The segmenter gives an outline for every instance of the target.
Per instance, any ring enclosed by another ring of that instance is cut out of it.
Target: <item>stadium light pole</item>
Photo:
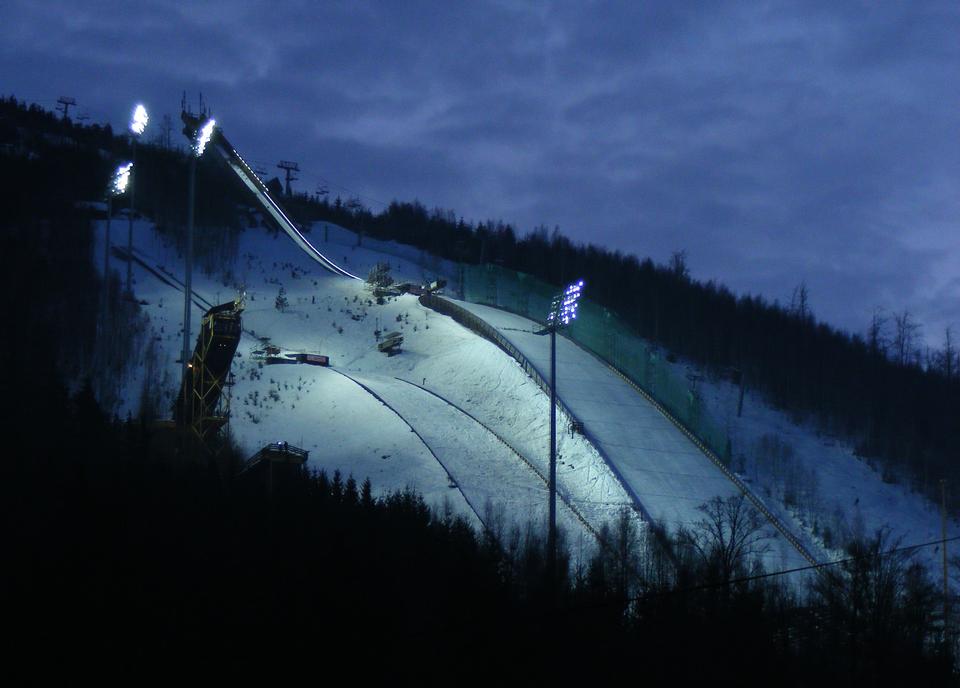
[[[104,240],[104,260],[103,283],[97,328],[96,368],[102,372],[106,369],[106,350],[107,332],[109,325],[109,300],[110,240],[113,198],[123,194],[127,187],[133,163],[124,163],[117,167],[112,176],[106,192],[107,212]],[[101,384],[105,381],[105,377],[100,377]]]
[[[127,189],[133,167],[133,162],[128,162],[118,166],[111,177],[106,196],[107,204],[107,214],[104,244],[104,272],[103,313],[106,314],[108,300],[107,295],[109,276],[110,239],[112,214],[113,198],[122,195]]]
[[[556,504],[556,466],[557,460],[556,439],[556,331],[569,325],[576,317],[578,303],[584,283],[582,279],[570,284],[559,294],[554,297],[548,314],[546,327],[535,334],[542,335],[550,334],[550,396],[550,446],[549,469],[549,511],[547,552],[548,558],[547,566],[551,595],[555,596],[556,587],[557,553]]]
[[[135,208],[136,172],[130,180],[130,201],[128,223],[128,230],[126,292],[132,295],[132,247],[133,223]],[[131,132],[133,165],[136,166],[137,141],[145,130],[149,119],[145,105],[137,104],[134,109],[129,127]]]
[[[202,155],[214,132],[216,121],[209,117],[192,135],[192,153],[189,166],[187,237],[186,258],[182,354],[182,362],[183,382],[187,381],[189,372],[190,348],[191,310],[193,251],[195,189],[196,167],[197,161]],[[188,418],[189,402],[189,396],[187,392],[187,386],[184,386],[183,413],[182,419],[185,424]]]

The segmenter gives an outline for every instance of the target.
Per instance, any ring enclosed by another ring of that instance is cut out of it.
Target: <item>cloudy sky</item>
[[[932,345],[940,342],[945,325],[960,325],[960,2],[558,2],[283,2],[57,2],[5,0],[0,5],[0,92],[52,108],[60,95],[75,96],[81,114],[122,127],[135,100],[143,100],[155,116],[178,116],[181,92],[202,93],[233,143],[247,157],[272,169],[279,159],[299,161],[303,174],[297,188],[313,192],[322,181],[343,197],[358,195],[375,210],[395,198],[453,210],[468,220],[503,219],[525,232],[540,224],[559,227],[570,238],[665,261],[674,250],[686,250],[693,276],[785,302],[798,282],[807,282],[814,314],[848,330],[863,331],[875,308],[915,313]]]

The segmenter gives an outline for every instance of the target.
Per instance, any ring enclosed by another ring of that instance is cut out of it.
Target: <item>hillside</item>
[[[417,479],[432,501],[457,500],[476,519],[486,508],[487,494],[479,490],[470,508],[460,488],[427,448],[447,441],[443,436],[412,441],[402,414],[373,405],[360,377],[323,380],[336,394],[317,394],[319,379],[304,380],[300,367],[270,367],[273,383],[248,357],[264,345],[256,336],[271,336],[284,348],[327,352],[337,369],[386,378],[399,404],[422,393],[394,385],[394,377],[432,387],[462,410],[469,399],[474,417],[454,414],[465,430],[487,438],[504,420],[524,429],[500,433],[525,458],[543,456],[543,396],[511,401],[506,414],[500,397],[476,392],[458,399],[458,390],[497,387],[504,371],[511,372],[510,389],[533,388],[514,363],[486,342],[453,336],[445,346],[424,338],[428,325],[439,335],[441,320],[400,299],[373,309],[368,294],[338,285],[318,301],[309,279],[322,279],[289,248],[240,248],[251,236],[239,228],[256,217],[236,203],[242,196],[218,165],[203,165],[200,183],[217,202],[200,215],[203,231],[198,232],[198,262],[211,274],[196,283],[211,303],[244,281],[251,285],[247,329],[237,363],[233,433],[247,454],[279,436],[308,445],[315,459],[349,452],[351,459],[328,467],[384,478],[383,490],[407,483],[407,466],[434,466]],[[810,546],[841,547],[845,537],[889,524],[909,542],[934,540],[939,529],[933,505],[911,493],[911,486],[930,495],[932,461],[925,481],[917,481],[888,461],[865,456],[856,434],[825,431],[819,419],[772,409],[769,389],[751,372],[745,420],[733,420],[735,390],[725,381],[724,369],[702,362],[697,354],[676,364],[676,379],[701,379],[705,409],[732,441],[731,465],[793,532],[804,533]],[[422,206],[398,204],[376,218],[357,204],[326,204],[295,197],[288,199],[301,217],[324,213],[365,229],[360,235],[324,221],[314,222],[313,241],[340,247],[341,258],[361,274],[380,258],[393,262],[395,275],[419,281],[444,274],[456,292],[458,264],[448,260],[452,253],[535,266],[534,257],[541,250],[562,275],[590,265],[591,295],[611,299],[605,253],[575,248],[560,237],[544,243],[541,233],[517,240],[508,224],[470,226],[441,213],[427,214]],[[110,370],[127,370],[124,381],[103,386],[101,398],[121,417],[137,417],[145,398],[148,412],[162,416],[178,379],[180,297],[176,287],[182,234],[177,221],[184,209],[174,180],[184,164],[176,153],[146,147],[142,152],[146,188],[139,197],[152,214],[171,206],[179,209],[152,232],[149,223],[137,223],[138,248],[166,282],[136,266],[136,298],[147,302],[136,316],[122,297],[122,279],[110,280],[110,307],[131,323],[129,330],[109,339]],[[38,110],[24,110],[4,100],[6,137],[17,156],[29,151],[25,174],[6,174],[19,205],[11,217],[27,216],[41,201],[44,187],[56,189],[62,200],[56,212],[65,222],[72,211],[63,202],[91,198],[92,180],[110,170],[104,159],[126,145],[103,128],[66,125]],[[78,382],[96,361],[92,346],[93,306],[85,301],[44,323],[76,332],[72,352],[60,359]],[[589,479],[600,485],[576,497],[609,516],[630,500],[609,497],[611,479],[594,480],[593,468],[602,464],[578,436],[579,448],[560,448],[574,466],[590,466]],[[316,406],[340,427],[359,413],[380,413],[389,432],[325,435],[322,440],[306,441],[317,424],[308,409]],[[391,360],[374,351],[373,330],[402,330],[409,354]],[[646,263],[639,266],[691,299],[699,292],[680,269],[650,272]],[[75,261],[63,263],[75,283],[96,279]],[[292,305],[285,314],[273,307],[282,281]],[[50,167],[50,160],[70,140],[66,167]],[[371,234],[405,237],[414,244],[405,246],[371,238]],[[686,337],[676,353],[683,354],[704,337]],[[666,321],[661,319],[648,346],[657,348]],[[397,472],[389,462],[397,456],[414,457]],[[324,321],[330,326],[303,328],[311,315]],[[123,238],[126,218],[116,217],[113,230]],[[476,357],[485,364],[465,369],[459,360]],[[81,250],[85,228],[69,234]],[[89,169],[92,173],[60,177],[68,170]],[[87,248],[98,264],[101,247]],[[886,433],[897,423],[872,425]],[[212,222],[218,218],[233,222],[232,228]],[[454,373],[463,381],[452,384],[445,380]],[[806,321],[786,319],[803,330]],[[830,456],[829,471],[821,463],[822,456]],[[763,420],[748,421],[756,411]]]
[[[448,507],[478,524],[498,517],[508,527],[545,518],[546,492],[543,476],[547,441],[548,400],[513,360],[492,344],[418,304],[414,296],[392,297],[378,306],[366,285],[320,272],[287,238],[252,228],[242,234],[236,260],[213,275],[194,277],[195,293],[213,302],[234,297],[240,284],[245,290],[244,332],[233,368],[237,381],[230,391],[233,416],[229,431],[248,457],[267,443],[283,440],[310,451],[309,467],[371,480],[379,494],[414,486],[431,505]],[[136,223],[135,255],[167,280],[136,263],[134,291],[149,322],[150,335],[142,341],[144,359],[119,382],[116,412],[122,417],[138,415],[145,402],[162,416],[173,402],[182,332],[182,292],[169,284],[178,285],[175,250],[147,223]],[[559,447],[567,462],[580,468],[564,479],[567,501],[561,506],[560,519],[574,546],[586,558],[593,550],[594,533],[631,503],[592,446],[582,436],[563,434]],[[343,264],[364,274],[379,261],[390,260],[396,279],[420,280],[421,266],[367,249],[331,243]],[[331,368],[297,365],[265,365],[259,354],[268,342],[287,352],[314,352],[330,356]],[[377,350],[377,331],[399,330],[404,336],[403,352],[390,358]],[[289,305],[281,312],[275,303],[282,287]],[[348,233],[332,227],[343,240]],[[195,305],[194,318],[203,314]],[[153,380],[167,380],[153,388]]]
[[[286,237],[256,227],[241,233],[234,260],[195,280],[195,292],[212,303],[232,297],[241,284],[246,290],[245,330],[234,366],[231,433],[247,456],[267,443],[285,440],[310,451],[310,466],[372,480],[379,493],[414,485],[432,505],[443,505],[481,525],[495,517],[516,524],[544,518],[548,399],[515,362],[497,347],[404,295],[376,305],[367,286],[321,272]],[[794,425],[751,394],[743,421],[735,424],[736,388],[717,378],[703,383],[710,414],[734,433],[739,450],[733,466],[770,510],[822,561],[836,556],[846,539],[888,526],[908,543],[938,538],[939,515],[923,497],[886,482],[835,439],[828,448],[812,428]],[[563,432],[560,437],[562,506],[559,518],[574,548],[584,559],[593,551],[594,533],[632,503],[631,488],[645,508],[667,499],[654,513],[671,528],[695,523],[697,505],[735,488],[717,472],[714,488],[700,489],[687,467],[671,478],[672,488],[657,488],[639,473],[632,488],[621,483],[586,436]],[[178,373],[183,293],[176,289],[179,257],[173,242],[156,233],[149,223],[137,222],[135,240],[137,257],[169,280],[165,282],[139,264],[134,266],[135,292],[150,323],[149,356],[120,384],[119,416],[138,415],[146,388],[156,409],[169,408]],[[346,267],[362,275],[378,262],[390,262],[394,279],[417,282],[453,271],[453,266],[416,248],[364,239],[336,225],[317,224],[311,233],[318,246]],[[330,369],[299,365],[264,365],[255,355],[268,341],[286,352],[312,351],[330,356]],[[792,568],[806,563],[770,531],[775,552],[764,559],[768,570]],[[403,353],[390,358],[377,351],[375,331],[395,330],[404,333]],[[589,377],[589,356],[560,380],[561,401]],[[681,450],[701,466],[693,472],[713,470],[692,444]],[[629,412],[610,441],[622,447],[631,424]],[[939,554],[930,547],[920,555],[935,572]],[[622,470],[631,471],[629,452],[617,460]],[[281,313],[276,302],[282,288],[289,304]],[[505,324],[508,336],[532,323]],[[168,381],[153,390],[143,382],[150,378]],[[829,453],[829,472],[819,463]],[[622,407],[611,398],[610,414]],[[642,430],[636,447],[645,452]],[[677,376],[688,373],[677,363]]]
[[[727,376],[733,369],[766,404],[850,446],[887,476],[940,502],[940,479],[960,483],[952,451],[960,439],[951,410],[960,404],[960,366],[955,345],[947,340],[940,349],[922,351],[909,329],[897,328],[895,314],[879,315],[860,332],[843,332],[815,319],[816,305],[799,286],[793,303],[784,306],[752,294],[733,294],[721,284],[699,282],[689,274],[682,251],[666,266],[592,245],[575,244],[562,234],[541,227],[525,235],[503,221],[469,222],[449,210],[429,209],[419,202],[394,202],[377,214],[355,199],[323,199],[299,193],[282,200],[297,221],[338,224],[360,234],[365,242],[372,238],[401,241],[436,264],[489,265],[525,272],[555,285],[579,275],[591,276],[590,297],[616,314],[623,325],[650,342],[692,362],[710,377]],[[10,98],[0,102],[0,130],[5,151],[15,155],[4,169],[6,187],[20,210],[57,199],[86,200],[97,197],[109,173],[109,160],[130,156],[129,140],[97,125],[81,126]],[[197,173],[201,191],[197,221],[207,229],[196,238],[201,261],[210,268],[231,251],[240,228],[249,222],[247,193],[213,158],[202,160]],[[141,186],[138,205],[182,248],[186,207],[182,185],[187,165],[181,152],[149,144],[140,148]],[[955,512],[960,492],[948,489],[948,508]],[[59,157],[56,167],[49,166],[50,154]]]

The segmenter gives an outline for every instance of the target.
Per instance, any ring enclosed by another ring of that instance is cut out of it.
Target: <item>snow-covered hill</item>
[[[495,520],[517,523],[545,519],[549,399],[513,359],[489,342],[405,295],[378,304],[364,284],[325,273],[284,236],[251,228],[241,234],[236,258],[210,275],[194,274],[194,291],[213,304],[231,299],[242,285],[247,293],[243,335],[235,362],[230,431],[240,446],[250,455],[267,443],[284,440],[310,451],[310,467],[371,479],[377,492],[415,487],[430,503],[452,509],[478,524]],[[606,369],[586,354],[573,369],[561,369],[560,394],[568,404],[587,399],[590,404],[585,420],[604,456],[582,434],[560,432],[559,519],[577,556],[591,553],[596,532],[626,508],[638,520],[631,494],[639,496],[646,510],[674,527],[696,519],[696,505],[712,496],[734,494],[733,485],[676,432],[644,409],[631,392],[589,387]],[[836,440],[827,441],[749,397],[743,418],[735,418],[736,389],[722,380],[706,380],[700,389],[714,418],[726,424],[739,451],[734,466],[768,508],[821,559],[837,554],[823,547],[825,527],[835,544],[846,532],[890,526],[907,543],[937,539],[940,519],[931,505],[902,486],[888,484]],[[146,222],[135,222],[135,291],[149,320],[149,337],[139,344],[139,363],[126,373],[116,413],[137,415],[145,388],[159,384],[161,410],[169,409],[179,379],[182,314],[182,257]],[[389,262],[394,279],[416,282],[454,275],[456,266],[411,247],[359,238],[343,228],[321,224],[314,227],[310,239],[341,266],[363,276],[379,261]],[[284,350],[322,353],[330,357],[330,369],[301,365],[266,365],[254,355],[268,341]],[[516,339],[532,329],[528,321],[480,307],[472,309]],[[769,570],[804,564],[786,540],[776,538],[764,562]],[[403,352],[390,358],[377,350],[377,334],[397,330],[404,335]],[[930,548],[921,553],[928,564],[935,564],[937,553]],[[526,340],[525,347],[546,346],[544,337]],[[565,339],[560,352],[573,355],[577,348]],[[282,311],[276,307],[281,288],[288,304]],[[203,311],[193,308],[194,333]],[[523,351],[533,361],[543,353]]]
[[[735,449],[733,467],[754,490],[784,519],[793,523],[796,530],[805,533],[820,545],[827,559],[843,558],[842,544],[852,536],[872,536],[880,528],[890,528],[888,547],[898,542],[903,546],[934,542],[942,538],[941,517],[939,507],[901,481],[894,482],[874,463],[856,455],[853,446],[839,438],[823,435],[809,423],[797,422],[765,403],[759,394],[747,389],[741,417],[737,416],[739,387],[726,379],[711,378],[688,363],[679,361],[673,365],[678,376],[694,374],[701,379],[699,391],[711,415],[728,433]],[[942,553],[938,544],[916,549],[915,556],[937,577],[942,576]],[[960,536],[960,523],[951,518],[947,525],[947,537]],[[948,543],[948,551],[958,546]]]
[[[237,382],[231,389],[232,419],[229,429],[240,446],[250,455],[267,443],[284,440],[310,451],[310,467],[370,479],[378,492],[414,487],[436,506],[445,505],[478,524],[493,519],[516,525],[545,519],[549,400],[515,361],[495,346],[405,295],[378,305],[365,284],[331,275],[314,264],[282,235],[275,236],[260,228],[243,232],[236,261],[215,275],[194,274],[194,292],[213,303],[233,298],[242,284],[247,293],[243,334],[233,368]],[[165,381],[160,409],[169,409],[179,377],[183,295],[178,289],[182,259],[146,222],[135,223],[135,255],[153,270],[134,264],[134,291],[150,321],[154,363],[143,361],[126,375],[118,416],[137,415],[147,375]],[[576,554],[589,555],[594,545],[594,533],[632,503],[596,450],[581,435],[561,435],[558,446],[571,469],[560,486],[559,520]],[[332,258],[362,275],[379,261],[389,261],[394,279],[418,282],[437,275],[440,262],[401,246],[370,248],[333,242],[346,239],[345,230],[336,227],[313,233]],[[331,368],[302,365],[266,365],[254,355],[268,341],[286,351],[307,351],[329,355]],[[376,332],[398,331],[404,335],[403,352],[391,358],[378,351]],[[289,305],[282,311],[275,306],[281,287]],[[411,260],[382,252],[383,248],[402,255],[407,250]],[[194,327],[203,312],[194,306]]]

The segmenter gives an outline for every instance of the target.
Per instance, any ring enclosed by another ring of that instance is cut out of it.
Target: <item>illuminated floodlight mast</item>
[[[204,151],[212,136],[216,126],[216,120],[210,118],[198,131],[194,146],[195,155],[199,157],[203,155]]]
[[[186,428],[189,422],[190,397],[186,390],[192,389],[192,383],[186,384],[188,380],[192,380],[192,370],[190,364],[191,351],[190,344],[192,283],[193,245],[196,175],[197,160],[204,152],[215,131],[216,121],[210,117],[194,133],[192,144],[194,154],[190,159],[189,171],[186,264],[185,277],[182,355],[183,389],[183,409],[182,418]]]
[[[133,111],[129,127],[131,132],[131,145],[133,160],[136,164],[137,148],[137,142],[144,132],[149,121],[149,117],[145,107],[142,103],[136,105]],[[126,291],[128,295],[132,293],[132,262],[130,258],[132,251],[133,224],[135,213],[135,204],[136,178],[130,181],[130,187],[128,223],[128,240],[127,251],[128,255],[126,281]]]
[[[149,120],[149,116],[145,107],[143,104],[137,104],[133,112],[130,125],[130,129],[132,133],[138,136],[142,135],[145,130]]]
[[[104,241],[105,239],[104,279],[107,280],[109,276],[109,263],[110,237],[112,214],[113,198],[121,195],[126,191],[130,178],[131,171],[133,168],[133,162],[128,162],[118,166],[113,174],[109,183],[106,196],[107,204],[107,214]]]
[[[548,560],[547,565],[551,593],[555,600],[557,571],[556,488],[556,466],[557,462],[556,441],[556,331],[567,326],[576,319],[578,306],[584,284],[583,279],[570,284],[559,294],[552,299],[550,312],[547,317],[547,327],[535,334],[550,334],[550,365],[551,369],[550,384],[551,401],[550,406],[550,437],[549,482]]]
[[[130,178],[131,171],[133,167],[133,162],[129,162],[119,166],[114,173],[109,188],[109,195],[112,197],[121,195],[126,191]]]
[[[103,272],[104,286],[102,290],[99,332],[100,337],[104,337],[107,330],[109,302],[107,297],[110,271],[111,223],[112,217],[113,199],[123,194],[127,188],[133,166],[131,161],[118,166],[114,172],[108,185],[106,194],[107,210],[104,237],[104,268]]]
[[[547,320],[548,327],[564,327],[570,324],[570,322],[576,318],[578,303],[584,283],[582,280],[568,285],[564,292],[553,299],[551,311],[548,315]]]

